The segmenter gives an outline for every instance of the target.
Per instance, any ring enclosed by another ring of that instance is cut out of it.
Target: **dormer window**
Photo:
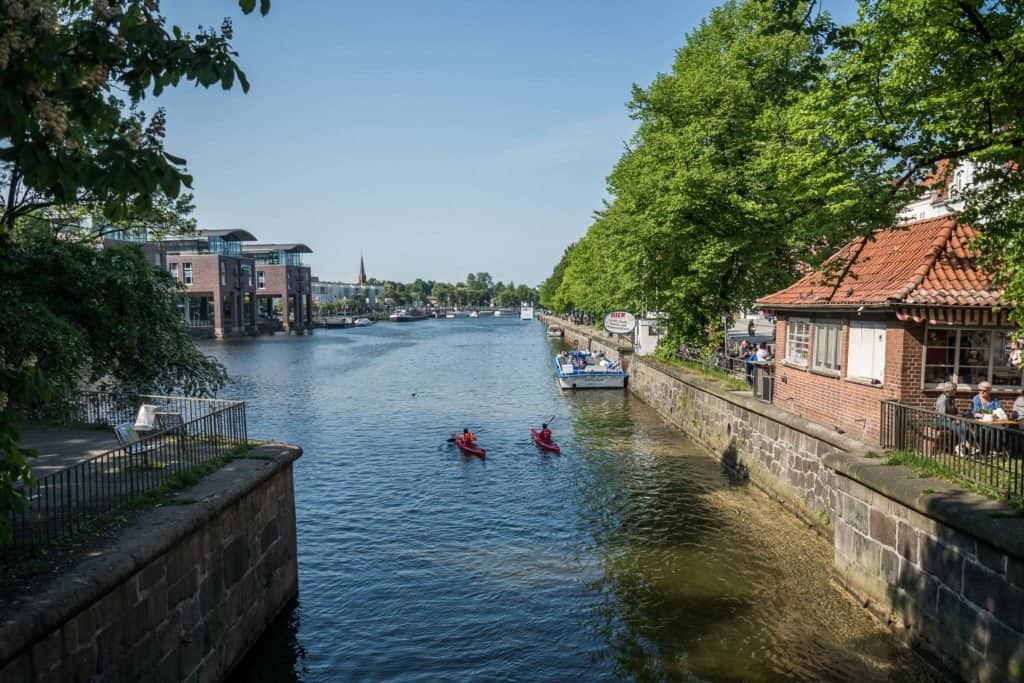
[[[949,192],[949,197],[952,201],[958,199],[961,195],[964,189],[964,178],[965,172],[961,169],[954,172],[950,185]]]

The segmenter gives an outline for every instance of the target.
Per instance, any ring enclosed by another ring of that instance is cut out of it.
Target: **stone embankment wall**
[[[825,459],[825,466],[834,470],[839,497],[835,522],[835,564],[844,585],[882,618],[890,620],[967,681],[1024,681],[1024,517],[1000,504],[965,492],[940,481],[918,478],[904,468],[883,465],[879,460],[836,454]]]
[[[297,447],[274,444],[253,449],[246,458],[235,460],[177,497],[180,502],[144,512],[107,547],[63,573],[49,587],[9,605],[0,622],[0,681],[217,681],[237,663],[289,599],[297,594],[297,558],[292,463],[302,452]]]
[[[880,450],[781,408],[756,401],[749,391],[728,391],[698,375],[642,356],[631,360],[629,389],[675,426],[825,534],[835,545],[834,564],[839,582],[899,635],[907,639],[967,681],[1024,681],[1024,518],[1020,511],[932,479],[922,479],[906,468],[885,465]],[[583,348],[600,335],[566,325],[566,339],[579,339]]]

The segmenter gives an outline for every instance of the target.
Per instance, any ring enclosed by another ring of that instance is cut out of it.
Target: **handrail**
[[[35,486],[26,490],[27,501],[23,511],[11,513],[12,542],[0,547],[0,557],[17,557],[41,546],[73,536],[97,518],[115,511],[130,500],[164,484],[175,475],[191,471],[248,445],[245,402],[232,400],[146,395],[137,395],[134,402],[152,402],[158,398],[165,407],[182,407],[182,421],[144,435],[134,443],[122,445],[57,472],[38,478]],[[123,398],[101,392],[85,392],[82,398],[108,397],[113,404],[102,410],[87,410],[73,416],[100,418],[92,424],[110,424],[105,418],[124,415]]]
[[[881,444],[884,448],[910,452],[937,463],[945,470],[999,496],[1009,500],[1024,501],[1024,433],[1015,422],[1010,421],[999,423],[987,422],[957,415],[945,415],[888,399],[882,401],[880,410]]]

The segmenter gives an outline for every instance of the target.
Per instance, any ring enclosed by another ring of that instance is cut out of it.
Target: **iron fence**
[[[993,421],[989,422],[951,415],[940,415],[932,411],[901,404],[891,400],[882,400],[881,405],[881,445],[885,448],[911,452],[935,462],[948,471],[980,487],[1009,500],[1024,501],[1024,433],[1015,420]]]
[[[677,351],[677,358],[693,363],[705,370],[711,369],[721,371],[737,379],[745,381],[752,389],[754,397],[766,403],[771,403],[774,390],[775,374],[773,361],[752,361],[745,357],[728,355],[719,350],[709,355],[701,350],[682,346]]]
[[[107,426],[133,421],[139,406],[144,403],[156,405],[160,411],[156,415],[175,418],[159,420],[156,430],[145,434],[136,442],[120,446],[63,470],[38,478],[35,486],[25,490],[27,501],[23,511],[10,514],[14,539],[0,550],[0,555],[9,558],[19,557],[38,547],[73,536],[102,516],[113,512],[131,500],[162,485],[174,476],[191,471],[248,444],[244,401],[88,392],[59,411],[65,423]]]

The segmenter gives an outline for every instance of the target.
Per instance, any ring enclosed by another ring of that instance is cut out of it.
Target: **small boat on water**
[[[557,325],[552,325],[547,328],[547,338],[562,338],[564,334],[564,329]]]
[[[356,327],[365,327],[373,325],[374,321],[366,317],[359,317],[352,323]]]
[[[523,302],[521,305],[520,314],[520,320],[534,320],[534,310],[532,304]]]
[[[554,357],[553,361],[557,383],[561,389],[620,388],[624,388],[628,375],[619,365],[608,358],[602,353],[579,350],[562,351]]]
[[[553,441],[546,441],[541,438],[539,432],[535,429],[531,427],[530,432],[531,438],[537,447],[543,450],[556,453],[560,453],[560,447]]]
[[[502,311],[500,310],[495,310],[494,312],[494,316],[497,317],[501,317],[502,315]]]
[[[427,318],[427,315],[418,309],[414,308],[409,310],[403,309],[398,309],[389,315],[389,320],[395,322],[405,322],[423,320]]]
[[[475,457],[485,458],[486,451],[484,449],[474,445],[466,445],[453,433],[451,433],[451,439],[463,454],[477,456]]]
[[[471,318],[479,318],[479,312],[475,310],[473,310],[468,313],[468,317]]]

